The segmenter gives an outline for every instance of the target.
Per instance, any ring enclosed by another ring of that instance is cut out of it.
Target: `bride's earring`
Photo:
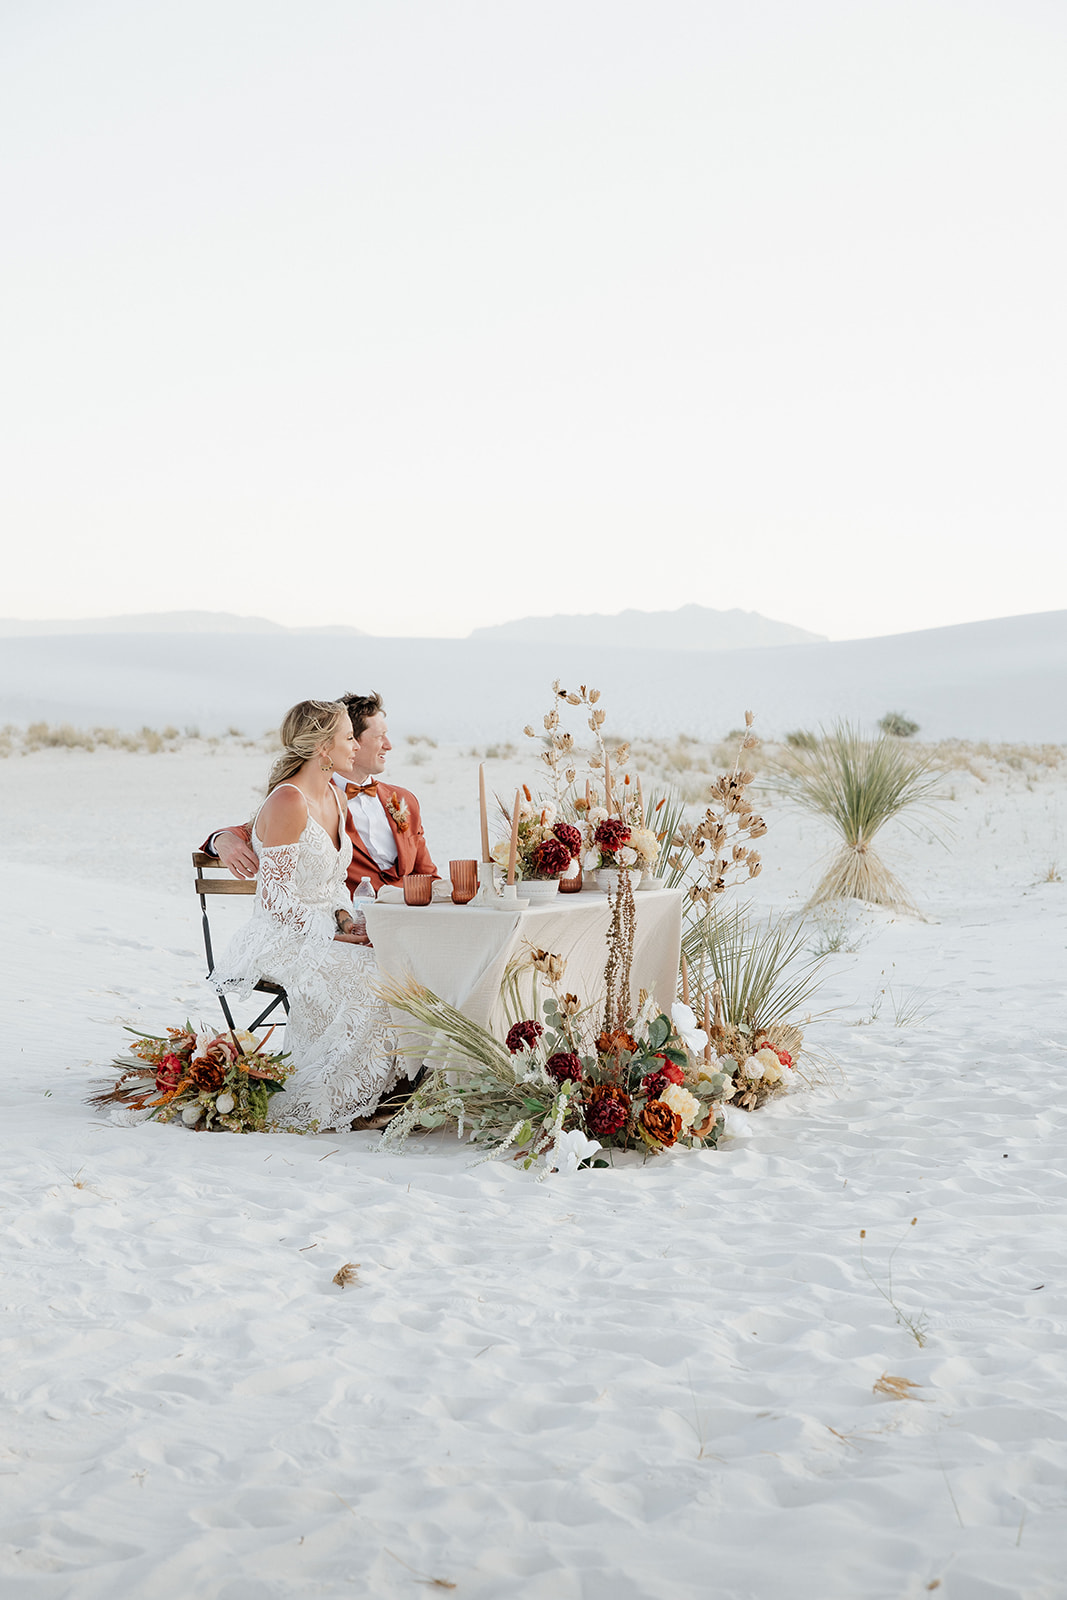
[[[323,761],[321,757],[324,752],[320,752],[320,770],[324,773],[332,772],[333,768],[333,764],[332,761]]]

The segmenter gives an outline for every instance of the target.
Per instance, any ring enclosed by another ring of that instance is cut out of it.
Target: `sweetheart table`
[[[507,912],[471,904],[459,906],[446,901],[419,907],[379,902],[365,904],[366,924],[381,973],[394,980],[413,978],[476,1022],[502,1036],[507,1022],[500,1001],[500,987],[509,961],[526,957],[530,946],[563,956],[568,964],[560,988],[578,995],[584,1005],[596,1001],[602,992],[612,905],[606,893],[584,890],[578,895],[559,895],[551,902]],[[664,1010],[675,1001],[680,951],[683,899],[682,889],[638,890],[634,897],[636,917],[631,986],[635,1006],[640,988],[651,990]],[[409,1028],[412,1020],[399,1012],[393,1014],[398,1024]],[[529,992],[529,975],[522,976],[521,993]]]

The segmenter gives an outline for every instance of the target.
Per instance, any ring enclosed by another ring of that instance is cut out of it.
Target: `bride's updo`
[[[287,781],[324,746],[332,743],[340,725],[349,719],[348,707],[338,702],[305,700],[292,707],[286,714],[279,729],[283,750],[272,767],[267,786],[268,795],[280,784]]]

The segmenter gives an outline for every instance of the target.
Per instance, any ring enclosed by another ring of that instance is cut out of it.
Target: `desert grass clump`
[[[809,906],[835,899],[856,899],[890,908],[916,910],[905,888],[874,851],[872,842],[886,823],[905,812],[930,807],[940,778],[927,755],[906,751],[894,737],[867,738],[846,722],[825,733],[814,749],[783,751],[770,785],[801,807],[826,819],[841,837],[841,846],[808,902]]]

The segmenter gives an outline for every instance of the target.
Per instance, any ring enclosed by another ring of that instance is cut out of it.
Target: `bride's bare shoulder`
[[[264,846],[274,846],[295,843],[300,837],[306,824],[308,815],[308,804],[301,791],[292,785],[280,786],[270,794],[259,812],[256,821],[256,832]]]

